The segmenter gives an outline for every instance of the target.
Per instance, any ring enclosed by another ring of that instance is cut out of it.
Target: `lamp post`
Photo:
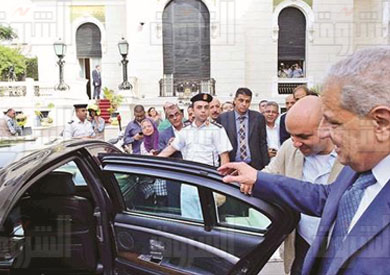
[[[123,82],[119,85],[119,89],[122,90],[130,90],[133,88],[131,84],[128,80],[127,69],[128,60],[126,58],[128,54],[129,45],[127,41],[123,38],[122,38],[118,44],[119,53],[120,53],[123,59],[122,58],[121,64],[122,62],[123,76]]]
[[[66,44],[59,39],[58,41],[53,44],[55,53],[59,59],[57,62],[57,63],[59,67],[59,84],[58,84],[53,88],[56,90],[64,91],[69,89],[70,88],[64,81],[63,71],[63,67],[65,62],[63,59],[65,57],[66,51]]]

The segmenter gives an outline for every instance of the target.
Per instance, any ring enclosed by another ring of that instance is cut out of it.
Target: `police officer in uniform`
[[[184,159],[219,167],[219,157],[222,164],[229,162],[229,152],[233,149],[225,130],[220,124],[209,120],[209,104],[213,98],[210,94],[200,93],[191,98],[194,110],[195,118],[193,122],[182,129],[176,136],[172,143],[161,152],[158,156],[168,157],[177,151],[181,151]],[[181,190],[181,208],[182,216],[198,219],[202,219],[201,209],[199,199],[196,188],[189,185],[183,184]],[[214,154],[216,151],[218,155]]]
[[[65,139],[76,138],[91,138],[95,136],[95,133],[92,126],[91,121],[90,123],[87,119],[88,112],[87,114],[87,104],[75,104],[74,107],[76,116],[74,120],[72,120],[66,124],[64,129],[63,136]]]

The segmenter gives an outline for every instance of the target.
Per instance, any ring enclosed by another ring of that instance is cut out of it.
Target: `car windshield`
[[[31,153],[37,150],[45,148],[58,143],[62,141],[62,138],[46,138],[38,137],[40,138],[24,137],[17,138],[8,139],[0,138],[0,169],[10,164]]]

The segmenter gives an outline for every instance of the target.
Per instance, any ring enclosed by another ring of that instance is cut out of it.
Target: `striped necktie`
[[[343,242],[348,233],[349,228],[352,220],[359,206],[366,188],[376,183],[377,182],[371,170],[360,174],[356,181],[351,186],[348,190],[346,190],[340,200],[335,224],[329,244],[327,251],[321,265],[322,273],[326,273],[329,267],[331,262],[335,255],[338,249],[340,249]]]

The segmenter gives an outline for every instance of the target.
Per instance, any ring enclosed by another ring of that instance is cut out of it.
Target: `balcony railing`
[[[294,89],[298,86],[303,85],[307,85],[307,80],[304,78],[279,78],[278,81],[278,94],[283,95],[292,94]]]
[[[168,75],[159,81],[160,87],[160,97],[178,97],[182,99],[189,99],[194,95],[200,93],[208,93],[215,96],[215,80],[211,78],[207,80],[194,79],[184,80],[174,80],[172,76]]]

